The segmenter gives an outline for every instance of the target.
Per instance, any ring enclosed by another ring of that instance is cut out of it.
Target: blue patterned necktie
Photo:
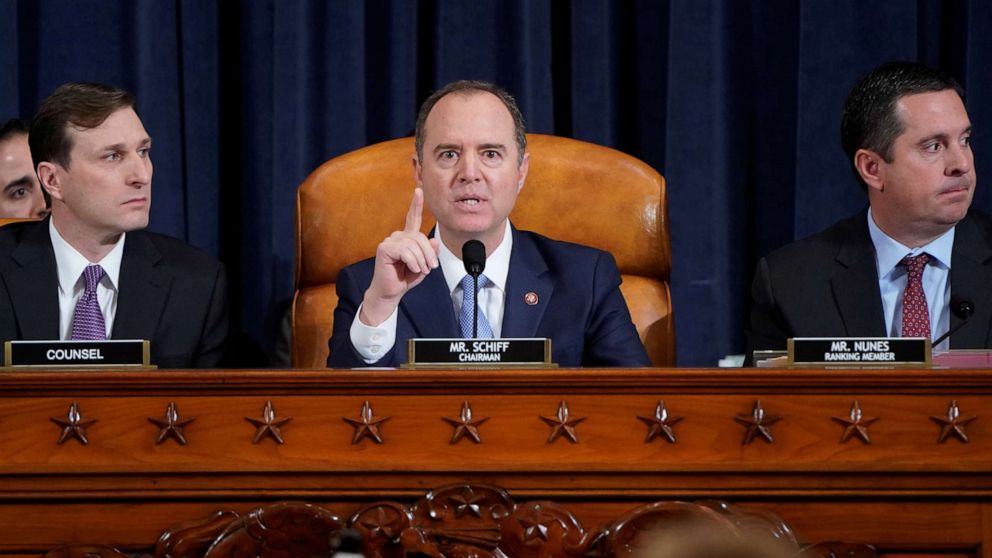
[[[106,339],[105,321],[97,297],[97,284],[105,275],[104,269],[98,265],[89,265],[83,272],[85,287],[84,293],[78,301],[74,311],[71,336],[71,340],[102,340]]]
[[[473,279],[471,275],[466,274],[461,281],[461,285],[463,292],[463,299],[459,319],[460,330],[463,338],[472,338],[473,332],[473,314],[476,296],[474,288]],[[490,324],[482,309],[483,308],[479,308],[478,315],[478,324],[477,331],[479,339],[489,339],[494,337],[492,329]],[[489,284],[489,279],[484,275],[479,275],[478,280],[478,285],[480,289]]]

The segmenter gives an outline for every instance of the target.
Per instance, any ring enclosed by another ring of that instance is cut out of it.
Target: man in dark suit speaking
[[[869,208],[823,232],[780,249],[759,262],[752,290],[753,302],[748,339],[748,356],[755,349],[784,349],[788,337],[832,336],[875,337],[894,336],[937,338],[952,329],[951,348],[989,348],[992,319],[992,221],[985,215],[969,209],[977,182],[970,143],[971,127],[960,86],[949,76],[920,64],[900,62],[881,65],[854,87],[844,106],[841,130],[843,147],[868,198]],[[946,340],[935,348],[947,348]]]
[[[451,338],[472,336],[472,300],[479,299],[478,337],[547,337],[552,339],[552,360],[563,366],[650,366],[650,362],[640,341],[619,288],[621,280],[613,257],[604,252],[515,229],[507,219],[527,176],[529,162],[523,120],[515,101],[507,92],[489,83],[461,81],[447,85],[425,101],[418,116],[413,167],[416,185],[404,228],[380,242],[374,257],[343,269],[337,280],[338,300],[328,362],[329,367],[396,366],[406,361],[406,341],[411,338]],[[486,268],[480,280],[478,298],[460,257],[464,243],[474,239],[485,245]],[[430,238],[419,231],[425,202],[439,223]]]
[[[151,140],[136,112],[134,99],[124,90],[105,85],[72,83],[61,86],[42,103],[32,124],[29,141],[39,180],[51,199],[51,216],[44,221],[0,227],[0,340],[143,339],[151,340],[151,362],[161,368],[216,367],[223,353],[228,330],[226,280],[222,264],[176,239],[142,231],[148,224],[152,182]]]

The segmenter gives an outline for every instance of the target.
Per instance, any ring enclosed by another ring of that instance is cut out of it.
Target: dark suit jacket
[[[112,339],[147,339],[151,341],[151,362],[161,368],[200,368],[217,366],[222,356],[228,332],[226,277],[222,263],[174,238],[143,231],[127,232],[119,278],[117,310],[111,334]],[[56,263],[46,221],[19,223],[0,228],[0,340],[50,340],[59,338],[59,308]]]
[[[651,366],[650,361],[633,325],[625,302],[619,289],[621,280],[614,258],[608,253],[588,247],[557,241],[532,233],[513,229],[513,243],[506,288],[506,296],[502,332],[504,338],[552,338],[552,360],[564,367],[593,366]],[[367,366],[354,349],[350,340],[350,329],[364,294],[371,282],[375,259],[368,259],[345,268],[338,276],[337,287],[339,302],[334,314],[334,328],[331,340],[328,367],[397,366],[407,361],[407,340],[411,338],[460,338],[448,287],[439,268],[404,296],[400,302],[395,346],[378,362]],[[530,292],[538,294],[538,305],[525,305],[524,296]]]
[[[786,338],[816,336],[885,337],[886,333],[873,244],[868,231],[866,210],[822,232],[784,247],[759,261],[752,288],[752,306],[748,336],[748,362],[753,350],[786,349]],[[973,301],[976,310],[968,323],[950,337],[950,348],[990,348],[992,317],[992,221],[987,215],[973,210],[956,226],[950,274],[951,291],[954,296]],[[952,313],[950,327],[954,328],[962,320]]]

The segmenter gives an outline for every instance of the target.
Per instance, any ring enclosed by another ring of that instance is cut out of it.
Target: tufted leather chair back
[[[39,219],[33,218],[0,218],[0,227],[10,224],[26,221],[34,221]]]

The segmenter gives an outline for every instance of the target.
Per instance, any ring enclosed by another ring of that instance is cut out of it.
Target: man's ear
[[[520,177],[518,181],[517,190],[518,195],[525,182],[529,170],[530,152],[525,152],[523,159],[519,167],[519,171]]]
[[[411,160],[412,164],[415,183],[417,187],[422,187],[422,166],[418,157],[416,153],[413,153]]]
[[[38,164],[37,169],[38,176],[41,186],[48,194],[52,199],[64,201],[62,189],[62,168],[56,164],[46,161]]]
[[[885,178],[886,162],[879,154],[871,150],[865,149],[859,149],[854,156],[854,165],[858,173],[870,189],[881,192],[884,188]]]

